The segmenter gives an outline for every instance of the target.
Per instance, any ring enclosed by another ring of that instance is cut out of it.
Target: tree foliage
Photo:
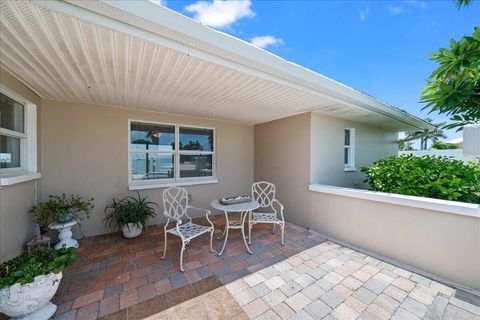
[[[367,174],[367,178],[364,182],[368,182],[372,190],[376,191],[441,199],[459,201],[473,203],[480,203],[480,163],[476,162],[471,162],[466,164],[461,161],[446,157],[440,157],[428,156],[418,157],[411,155],[403,155],[401,156],[390,156],[383,158],[376,162],[370,167],[364,167],[360,170]]]
[[[439,141],[437,141],[432,145],[431,149],[444,150],[459,149],[459,144],[455,143],[447,143]]]
[[[431,59],[437,62],[440,65],[435,69],[427,80],[427,84],[423,90],[421,101],[426,103],[424,109],[428,109],[432,112],[436,112],[450,116],[452,123],[445,126],[445,128],[458,128],[459,131],[464,125],[474,123],[480,122],[480,27],[476,27],[472,37],[465,36],[459,41],[451,40],[449,49],[442,48],[437,52],[432,54]]]
[[[427,150],[427,143],[429,140],[433,143],[437,142],[439,139],[443,139],[447,138],[442,129],[442,127],[446,124],[445,122],[437,123],[433,123],[432,119],[427,117],[425,120],[434,126],[435,128],[426,132],[423,130],[405,132],[405,138],[411,140],[415,140],[420,139],[420,144],[421,150]],[[399,149],[403,146],[399,145]]]

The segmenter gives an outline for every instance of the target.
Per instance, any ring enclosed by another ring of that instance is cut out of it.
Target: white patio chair
[[[256,200],[260,205],[258,210],[261,212],[250,212],[248,224],[249,238],[249,244],[251,244],[251,229],[254,224],[273,224],[272,235],[275,231],[275,226],[279,224],[282,234],[281,242],[284,246],[284,234],[285,224],[283,212],[285,207],[275,198],[275,186],[273,183],[262,181],[253,183],[252,188],[252,198]]]
[[[180,270],[184,272],[183,263],[183,255],[185,248],[185,246],[189,244],[191,240],[205,233],[210,232],[210,250],[213,254],[212,242],[214,230],[214,226],[209,217],[211,211],[193,207],[188,205],[188,194],[186,189],[178,187],[172,187],[163,191],[164,216],[168,219],[164,227],[164,238],[165,236],[164,251],[161,258],[164,259],[165,257],[167,246],[167,234],[169,233],[180,237],[182,241],[182,244],[180,256]],[[188,213],[189,210],[195,210],[205,212],[205,216],[210,225],[208,226],[199,225],[192,222],[192,218]],[[167,229],[171,219],[177,222],[173,228]],[[185,216],[190,220],[186,223],[181,219]]]

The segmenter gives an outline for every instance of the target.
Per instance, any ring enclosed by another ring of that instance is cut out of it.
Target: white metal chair
[[[183,263],[183,255],[185,248],[185,246],[189,244],[191,240],[205,233],[210,232],[210,250],[213,254],[212,242],[214,230],[214,226],[210,219],[209,220],[210,211],[193,207],[188,205],[188,194],[186,189],[178,187],[171,187],[163,191],[164,216],[168,219],[164,227],[164,235],[165,241],[163,254],[161,258],[164,259],[165,257],[167,246],[167,234],[169,233],[180,237],[182,241],[182,244],[180,256],[180,270],[184,272]],[[188,213],[189,210],[195,210],[205,212],[205,216],[210,225],[208,226],[199,225],[192,222],[192,218]],[[171,219],[177,222],[173,228],[167,229]],[[185,216],[188,218],[189,222],[185,223],[181,219]]]
[[[275,198],[275,185],[272,183],[263,181],[253,183],[252,188],[252,198],[256,200],[260,204],[259,208],[260,212],[251,212],[249,216],[248,227],[249,235],[248,233],[249,240],[249,244],[251,244],[251,229],[254,224],[273,224],[272,235],[275,231],[275,226],[279,224],[282,234],[281,242],[284,246],[284,234],[285,224],[283,212],[285,207]]]

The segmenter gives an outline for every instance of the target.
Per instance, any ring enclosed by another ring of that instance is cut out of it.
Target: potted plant
[[[94,207],[93,200],[95,199],[83,200],[79,195],[71,195],[68,199],[64,193],[62,196],[54,196],[50,195],[48,201],[40,203],[38,206],[33,207],[30,211],[33,215],[34,220],[40,227],[43,232],[45,231],[49,224],[54,222],[61,223],[67,223],[73,220],[81,221],[84,215],[88,220],[90,217],[90,213]]]
[[[25,251],[15,258],[5,262],[0,265],[0,312],[16,319],[29,319],[48,320],[55,312],[57,307],[50,302],[57,290],[62,276],[62,269],[70,265],[74,262],[76,254],[76,250],[72,248],[56,250],[49,248],[42,248],[29,252]]]
[[[120,228],[125,238],[134,238],[140,235],[148,219],[156,217],[156,215],[154,206],[158,206],[156,202],[146,201],[147,197],[142,198],[138,192],[136,197],[131,196],[127,196],[122,199],[118,200],[114,198],[107,205],[104,211],[106,216],[104,220],[106,224],[111,228],[113,227]]]

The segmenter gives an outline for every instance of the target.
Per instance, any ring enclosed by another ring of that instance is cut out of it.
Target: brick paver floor
[[[280,262],[225,285],[228,290],[250,319],[424,319],[450,319],[454,320],[471,319],[480,319],[480,308],[477,297],[469,302],[459,299],[455,289],[419,275],[334,243],[326,241]]]
[[[232,232],[224,254],[220,257],[209,252],[208,236],[193,240],[186,251],[184,259],[185,273],[179,270],[179,239],[170,236],[165,260],[159,259],[163,248],[163,226],[149,226],[138,239],[125,239],[118,233],[87,238],[81,244],[75,264],[66,269],[58,291],[53,300],[59,307],[54,319],[91,320],[99,318],[115,320],[146,319],[357,319],[480,319],[480,299],[464,291],[454,289],[427,278],[326,240],[316,232],[288,223],[286,227],[286,245],[281,247],[279,231],[272,235],[270,226],[255,226],[252,235],[253,256],[247,253],[239,232]],[[214,221],[217,236],[223,229],[223,217],[217,216]],[[215,240],[217,250],[223,242]]]
[[[140,237],[133,239],[124,239],[120,233],[115,233],[87,238],[81,243],[75,264],[66,269],[58,291],[52,302],[59,306],[54,319],[95,319],[115,314],[119,320],[129,312],[131,319],[142,319],[138,316],[139,304],[144,309],[157,312],[174,304],[201,295],[205,286],[216,287],[230,282],[263,269],[325,241],[325,239],[314,232],[287,222],[285,236],[287,245],[281,246],[279,227],[275,234],[271,234],[271,227],[264,225],[255,226],[252,232],[252,249],[255,254],[251,255],[246,251],[238,230],[231,232],[225,251],[221,257],[209,252],[209,239],[207,235],[192,240],[184,254],[184,264],[185,272],[180,272],[179,265],[180,242],[178,237],[169,235],[167,253],[165,260],[160,259],[163,248],[163,226],[152,226],[147,228]],[[224,223],[223,216],[215,216],[213,221],[215,225],[215,236],[222,234]],[[220,250],[223,240],[214,240],[214,248]]]

